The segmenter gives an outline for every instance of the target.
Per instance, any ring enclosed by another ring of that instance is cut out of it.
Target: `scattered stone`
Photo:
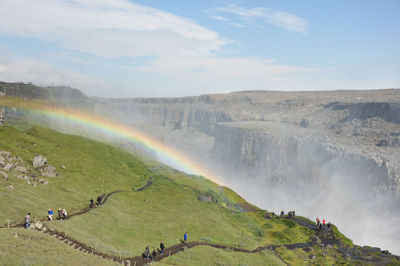
[[[40,155],[36,155],[33,159],[33,167],[36,169],[42,167],[47,164],[47,159],[43,157]]]
[[[43,224],[39,222],[37,222],[34,224],[36,228],[40,230],[41,229],[43,228]]]
[[[13,164],[11,163],[7,163],[4,168],[5,171],[11,171],[13,168]]]
[[[47,228],[45,227],[43,227],[42,231],[45,232],[47,231]]]
[[[28,176],[24,175],[23,178],[25,181],[30,181],[30,178]]]
[[[14,189],[13,185],[11,184],[6,187],[6,188],[10,189]]]
[[[32,186],[36,188],[37,186],[38,185],[34,182],[32,182]]]
[[[6,151],[0,151],[0,156],[7,158],[11,153]]]
[[[26,173],[27,172],[27,168],[23,166],[17,166],[13,169],[16,171],[23,172],[21,173]]]
[[[316,258],[316,256],[312,254],[310,254],[309,257],[311,260],[315,260]]]
[[[6,180],[8,180],[8,174],[2,171],[0,171],[0,176],[4,176],[2,177]]]
[[[23,163],[23,159],[19,156],[16,156],[16,160],[20,163]]]
[[[46,185],[48,184],[48,181],[45,181],[41,184]]]
[[[63,165],[61,165],[62,170],[63,169],[65,169],[67,168]]]
[[[31,182],[29,181],[26,182],[28,183],[26,184],[31,185]]]
[[[41,178],[38,180],[38,182],[44,184],[42,183],[46,182],[46,180]]]
[[[42,176],[49,177],[55,177],[58,175],[55,172],[56,169],[57,168],[51,165],[46,165],[42,170]]]
[[[35,143],[32,144],[34,145],[32,146],[37,147],[37,144]]]
[[[15,233],[12,235],[16,238],[18,238],[20,236],[16,233]]]

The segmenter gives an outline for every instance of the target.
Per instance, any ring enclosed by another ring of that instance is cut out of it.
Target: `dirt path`
[[[102,202],[101,200],[102,205],[106,203],[110,196],[117,193],[130,192],[139,192],[151,186],[153,181],[152,177],[147,181],[146,185],[143,186],[133,191],[125,190],[119,190],[113,191],[109,193],[100,195]],[[72,217],[81,215],[86,213],[90,211],[95,208],[91,208],[88,206],[78,211],[70,213],[68,215],[65,220],[71,219]],[[24,227],[24,221],[20,223],[15,225],[10,225],[10,228],[13,228]],[[48,221],[48,219],[46,218],[45,218],[33,221],[33,223],[38,221],[41,222]],[[0,228],[8,228],[8,226],[1,226]],[[56,216],[55,214],[54,217]]]

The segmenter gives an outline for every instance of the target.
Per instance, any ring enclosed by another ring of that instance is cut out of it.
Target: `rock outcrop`
[[[46,165],[47,163],[47,159],[43,157],[42,156],[37,154],[33,159],[33,166],[35,169],[40,168]]]

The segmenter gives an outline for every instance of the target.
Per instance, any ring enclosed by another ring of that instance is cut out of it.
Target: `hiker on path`
[[[187,244],[188,242],[188,236],[187,232],[185,232],[184,237],[184,243]]]
[[[92,208],[94,208],[94,200],[92,199],[90,199],[90,203],[89,207]]]
[[[146,259],[149,259],[150,253],[149,247],[148,245],[145,249],[145,250],[144,254]]]
[[[324,218],[322,222],[323,224],[324,227],[326,222]]]
[[[48,217],[49,221],[52,221],[54,212],[53,211],[52,209],[48,209]]]
[[[164,253],[165,245],[163,240],[160,244],[160,255],[162,255]]]
[[[155,248],[154,247],[152,254],[152,258],[155,262],[157,254],[157,253]]]
[[[25,224],[24,225],[26,229],[30,226],[30,213],[28,213],[25,218]]]
[[[319,218],[317,216],[316,221],[317,228],[319,226],[320,222]]]
[[[58,219],[61,220],[62,220],[62,216],[63,214],[61,208],[59,208],[57,213],[58,215]]]
[[[284,211],[282,209],[280,216],[284,216]]]
[[[67,212],[65,208],[62,210],[63,220],[65,220],[67,216]]]
[[[96,204],[100,206],[101,205],[102,197],[100,196],[98,197],[97,198],[97,203]]]

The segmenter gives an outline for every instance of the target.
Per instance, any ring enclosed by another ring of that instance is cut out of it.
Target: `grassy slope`
[[[134,156],[118,148],[96,142],[82,137],[62,134],[45,128],[35,127],[24,132],[13,127],[0,128],[0,150],[5,150],[21,156],[30,165],[36,152],[48,158],[49,164],[55,165],[62,176],[49,179],[49,185],[40,185],[35,188],[23,181],[11,176],[9,181],[0,180],[0,224],[5,224],[7,219],[20,222],[28,210],[35,217],[44,217],[48,208],[66,207],[70,212],[86,206],[90,198],[105,192],[121,189],[127,190],[141,186],[146,183],[151,174],[154,178],[154,184],[148,189],[139,193],[125,193],[113,195],[105,205],[87,214],[73,218],[65,222],[53,221],[49,226],[65,232],[74,238],[109,253],[131,256],[140,254],[146,245],[157,246],[161,240],[165,240],[167,246],[177,243],[185,231],[189,232],[190,240],[205,241],[249,248],[270,244],[301,242],[307,241],[311,233],[298,226],[292,228],[278,220],[265,220],[262,216],[262,212],[256,213],[237,212],[232,206],[237,203],[243,203],[242,199],[226,188],[222,189],[217,185],[201,177],[190,177],[161,165],[156,172],[150,171],[147,166]],[[219,202],[207,203],[198,200],[199,194],[211,194]],[[5,187],[10,183],[14,185],[14,190],[10,190]],[[64,171],[59,167],[63,164],[67,166]]]
[[[86,254],[68,247],[64,244],[52,237],[35,231],[20,229],[0,229],[0,265],[115,265],[115,263],[110,262],[101,258]]]

